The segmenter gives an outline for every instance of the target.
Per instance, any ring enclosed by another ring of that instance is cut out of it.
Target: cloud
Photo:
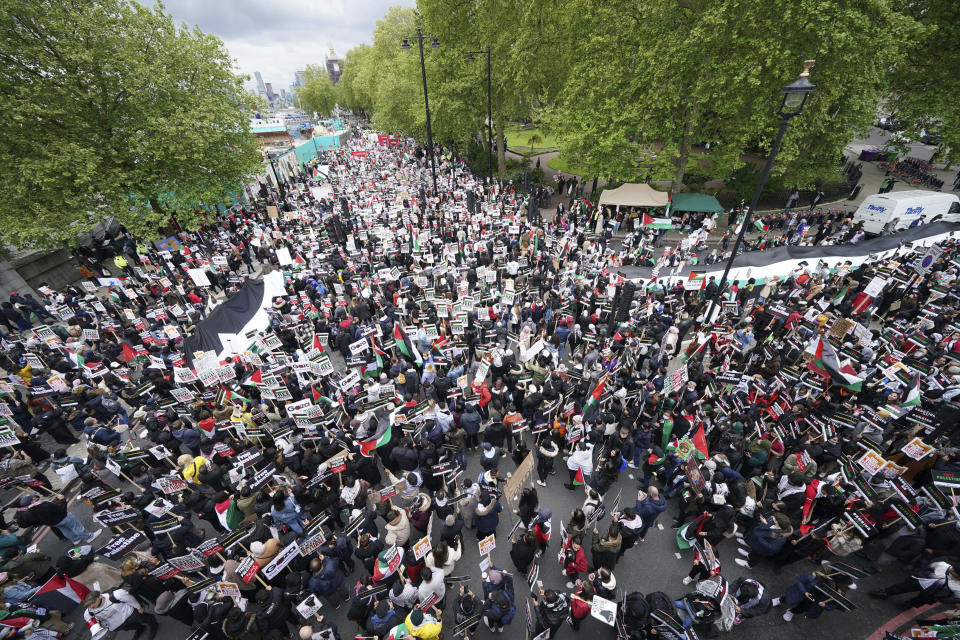
[[[294,72],[311,63],[322,64],[331,46],[342,56],[351,48],[364,42],[371,43],[376,22],[394,5],[415,6],[416,0],[267,0],[163,0],[164,8],[175,20],[200,29],[221,39],[236,62],[236,70],[252,77],[255,71],[260,71],[265,81],[272,84],[276,92],[294,82]],[[139,0],[146,6],[154,6],[154,0]]]

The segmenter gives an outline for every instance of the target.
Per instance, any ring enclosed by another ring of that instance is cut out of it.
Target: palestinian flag
[[[392,628],[386,637],[386,640],[405,640],[412,637],[407,626],[404,622]]]
[[[212,438],[216,430],[216,426],[215,422],[198,421],[197,426],[198,430],[200,431],[208,437]],[[209,429],[205,428],[205,427],[209,426]]]
[[[641,226],[645,228],[660,229],[672,229],[672,219],[668,217],[666,218],[655,218],[643,213]]]
[[[832,304],[837,305],[835,304],[840,304],[845,297],[850,287],[848,286],[841,291],[840,291],[836,297],[832,300]]]
[[[360,443],[360,454],[366,457],[372,457],[373,450],[389,443],[392,437],[392,422],[388,420],[386,428],[368,439]]]
[[[214,505],[219,520],[221,524],[226,530],[231,531],[235,530],[240,524],[244,517],[236,505],[234,499],[231,497],[225,501]]]
[[[75,368],[82,369],[85,363],[85,358],[80,353],[76,353],[68,350],[67,353],[69,359]]]
[[[122,346],[122,356],[125,362],[129,363],[137,358],[142,356],[135,350],[128,345],[124,343]]]
[[[361,366],[361,376],[377,378],[384,367],[384,358],[387,354],[379,349],[371,339],[371,346],[374,356],[374,362]]]
[[[585,483],[582,468],[578,467],[572,482],[573,486],[583,486]]]
[[[918,373],[911,383],[906,396],[901,404],[902,407],[912,407],[919,406],[920,402],[920,377]]]
[[[373,574],[373,579],[378,583],[389,577],[398,569],[402,561],[403,553],[395,545],[383,550],[378,556],[375,563]]]
[[[702,459],[709,458],[709,454],[703,424],[701,424],[698,429],[693,435],[692,442],[696,450],[696,455]]]
[[[438,338],[431,346],[431,355],[444,362],[445,358],[443,351],[448,345],[451,339],[445,335]]]
[[[676,536],[677,547],[681,550],[689,549],[693,546],[693,542],[688,537],[688,531],[693,523],[693,522],[685,524],[678,529]],[[689,531],[690,535],[695,535],[695,531]]]
[[[223,386],[222,385],[217,397],[216,402],[219,405],[228,404],[232,404],[239,401],[244,404],[250,403],[248,399],[230,390]]]
[[[423,363],[422,357],[419,351],[416,347],[410,340],[398,323],[394,323],[394,339],[397,347],[406,358],[413,362],[416,367],[421,367]]]
[[[698,289],[704,289],[707,281],[705,274],[701,273],[691,272],[688,277],[688,282],[699,284]]]
[[[600,399],[604,391],[606,377],[602,377],[597,383],[584,406],[582,413],[584,415],[589,415],[594,409],[598,407]]]
[[[324,349],[318,335],[314,333],[313,342],[313,348],[318,350],[320,353],[324,353]]]
[[[90,589],[81,583],[61,574],[54,574],[31,598],[31,603],[52,610],[57,610],[66,615],[73,611],[78,606],[82,605],[84,599],[90,593]]]
[[[834,347],[820,335],[817,339],[813,361],[807,366],[812,370],[817,371],[826,376],[830,377],[833,382],[854,391],[861,391],[863,379],[859,377],[849,364],[841,365]]]
[[[753,223],[757,230],[762,233],[766,231],[767,230],[763,223],[761,219],[754,219]]]
[[[252,385],[254,386],[262,384],[262,370],[258,368],[243,384],[246,385]]]

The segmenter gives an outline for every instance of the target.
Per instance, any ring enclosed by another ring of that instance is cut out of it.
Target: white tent
[[[600,195],[599,205],[653,207],[663,207],[667,205],[669,193],[657,191],[647,184],[637,183],[626,183],[614,189],[605,189]]]

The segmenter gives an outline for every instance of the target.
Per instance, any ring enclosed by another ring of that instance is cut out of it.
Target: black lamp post
[[[782,89],[783,97],[778,113],[781,118],[781,124],[759,179],[749,207],[746,211],[730,257],[727,262],[716,294],[712,299],[705,321],[710,323],[719,297],[723,295],[729,273],[742,242],[753,212],[757,205],[761,192],[770,172],[789,122],[794,117],[801,113],[807,99],[815,90],[815,86],[808,81],[810,67],[814,66],[815,60],[806,60],[804,64],[804,69],[797,80]]]
[[[439,48],[440,44],[438,38],[434,36],[423,35],[419,26],[416,33],[412,38],[418,41],[421,71],[424,95],[426,119],[427,149],[431,169],[434,192],[435,196],[439,194],[437,182],[434,155],[430,113],[428,97],[423,45],[424,40],[431,40],[431,48]],[[401,48],[406,50],[411,48],[410,37],[406,37],[402,39]]]
[[[489,45],[485,50],[473,51],[468,53],[468,62],[474,62],[474,54],[486,54],[487,86],[487,98],[488,116],[487,120],[488,144],[488,171],[491,181],[493,180],[493,163],[492,140],[492,96],[491,65],[491,55]]]
[[[268,157],[277,185],[278,192],[281,198],[285,200],[286,193],[282,182],[280,181],[275,164],[273,156],[268,153]]]

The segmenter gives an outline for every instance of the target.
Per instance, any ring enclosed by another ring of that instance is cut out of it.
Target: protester
[[[565,622],[588,626],[587,605],[619,598],[614,566],[627,593],[645,590],[644,573],[625,571],[621,558],[638,562],[660,532],[659,514],[674,515],[682,558],[674,577],[697,590],[649,598],[684,623],[729,628],[770,609],[765,571],[782,572],[800,559],[821,563],[773,603],[790,605],[784,619],[851,607],[852,575],[874,566],[892,574],[901,563],[913,577],[892,576],[876,598],[913,592],[910,605],[956,598],[958,530],[953,524],[960,385],[960,271],[957,241],[936,236],[936,251],[888,237],[872,240],[838,214],[757,215],[765,229],[744,251],[804,243],[813,226],[824,243],[848,236],[843,259],[822,253],[814,242],[799,266],[760,253],[751,273],[721,285],[719,270],[694,275],[679,264],[711,253],[698,243],[712,221],[685,217],[696,237],[660,255],[666,234],[628,222],[635,212],[604,210],[575,190],[560,219],[528,214],[537,189],[479,180],[455,156],[438,155],[439,192],[433,192],[425,152],[410,141],[386,145],[358,127],[352,140],[283,178],[284,193],[258,184],[195,231],[175,229],[162,247],[121,231],[96,263],[112,275],[55,290],[41,287],[36,306],[17,293],[0,317],[10,332],[0,353],[9,386],[1,400],[10,431],[0,469],[19,527],[0,532],[0,554],[18,574],[7,598],[26,597],[52,572],[84,578],[72,588],[102,628],[156,632],[156,619],[139,608],[153,602],[159,618],[188,619],[215,639],[287,636],[293,620],[302,638],[339,637],[331,616],[348,600],[347,623],[383,639],[402,626],[412,637],[433,638],[453,622],[504,630],[532,588],[531,625],[556,634]],[[550,548],[558,487],[547,486],[559,458],[565,460],[570,491],[582,485],[586,495]],[[464,527],[498,543],[490,555],[510,558],[529,583],[492,566],[474,596],[477,547],[462,540]],[[71,556],[25,554],[46,526],[76,546]],[[721,571],[718,548],[732,537],[739,545]],[[319,597],[326,613],[303,615]],[[67,483],[61,494],[51,494],[51,480]],[[522,522],[500,524],[504,509]],[[591,532],[590,564],[582,545]]]

